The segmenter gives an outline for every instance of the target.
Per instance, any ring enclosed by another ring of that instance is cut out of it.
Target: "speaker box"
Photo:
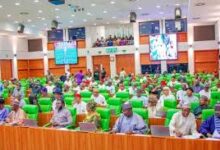
[[[56,20],[52,20],[51,24],[51,28],[52,30],[56,30],[58,26],[58,22]]]
[[[18,33],[23,33],[24,31],[25,26],[23,24],[19,24],[17,30]]]
[[[132,23],[136,22],[136,18],[137,16],[135,12],[130,12],[130,23]]]

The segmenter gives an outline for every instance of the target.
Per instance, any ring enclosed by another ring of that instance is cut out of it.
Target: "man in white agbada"
[[[93,89],[93,95],[91,97],[92,101],[93,99],[95,103],[99,106],[106,106],[107,104],[104,96],[100,94],[99,93],[98,89]]]
[[[200,135],[197,131],[196,124],[196,120],[194,115],[190,112],[190,108],[189,105],[183,105],[182,110],[174,114],[171,120],[169,125],[170,135],[173,136],[180,137],[192,135],[198,137],[200,137]]]

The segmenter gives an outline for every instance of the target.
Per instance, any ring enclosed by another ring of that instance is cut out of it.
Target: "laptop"
[[[23,120],[23,124],[24,126],[33,127],[38,127],[37,122],[36,120],[26,119]]]
[[[98,130],[97,129],[95,124],[93,123],[91,123],[79,122],[79,125],[80,131],[91,132]]]
[[[151,134],[155,136],[170,136],[170,133],[169,128],[161,125],[151,125],[150,130],[151,128]]]

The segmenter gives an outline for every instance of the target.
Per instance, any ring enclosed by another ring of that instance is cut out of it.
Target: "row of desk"
[[[187,139],[168,137],[157,137],[144,135],[132,135],[100,133],[88,133],[76,131],[61,130],[49,128],[38,128],[18,127],[4,126],[0,126],[0,150],[147,150],[145,149],[154,150],[212,150],[216,150],[220,148],[220,141],[203,139]]]

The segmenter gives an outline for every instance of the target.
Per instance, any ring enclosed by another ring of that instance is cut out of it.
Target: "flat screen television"
[[[76,41],[70,41],[66,42],[56,42],[55,45],[55,49],[54,53],[55,59],[55,63],[58,65],[73,64],[77,64],[78,62],[78,54],[77,50]]]
[[[173,60],[177,59],[177,38],[176,34],[162,34],[158,35],[151,35],[149,39],[150,41],[150,59],[153,60]]]

